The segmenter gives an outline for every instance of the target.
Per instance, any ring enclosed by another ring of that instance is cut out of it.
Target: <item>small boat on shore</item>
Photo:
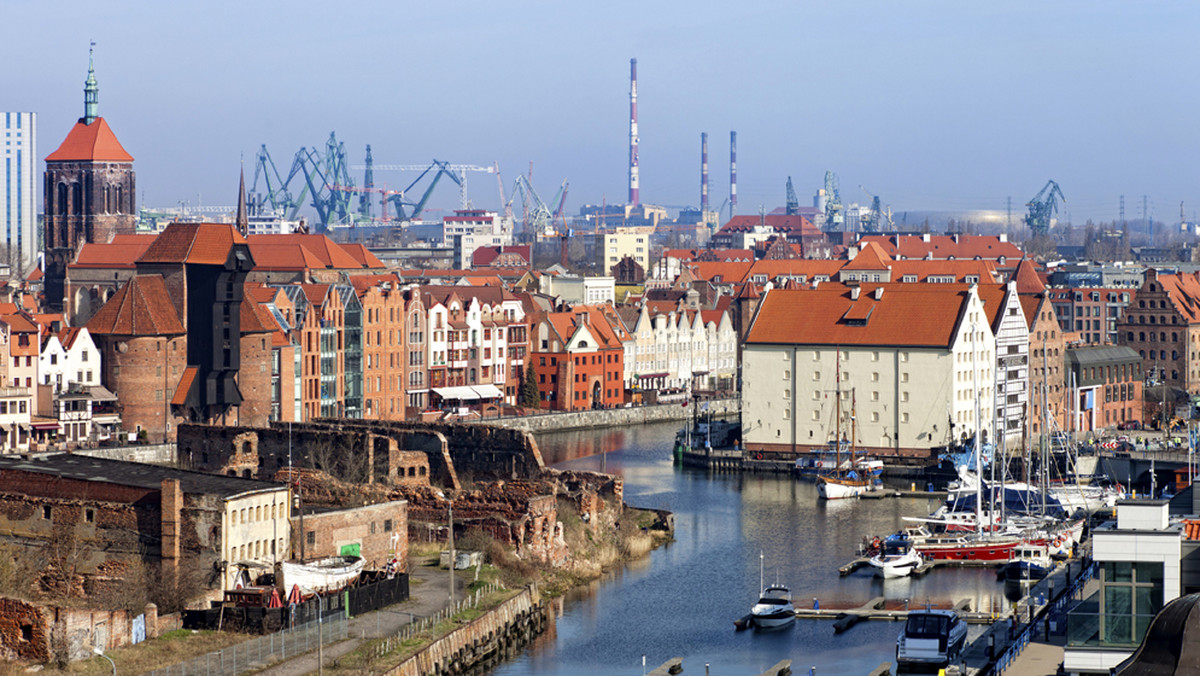
[[[297,586],[305,593],[315,593],[339,590],[354,582],[363,570],[365,561],[362,557],[352,556],[335,556],[304,562],[284,562],[280,564],[282,578],[281,582],[282,588],[287,589]]]
[[[879,552],[867,561],[875,570],[876,575],[885,579],[892,579],[909,576],[923,561],[923,557],[912,546],[909,538],[902,533],[889,535],[883,542]]]

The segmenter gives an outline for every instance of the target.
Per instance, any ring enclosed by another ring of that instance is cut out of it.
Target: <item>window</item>
[[[814,371],[813,374],[812,380],[815,381],[819,381],[821,377],[819,371]]]
[[[42,518],[48,520],[52,519],[52,507],[47,505],[42,507]]]
[[[84,518],[85,522],[90,523],[95,523],[95,510],[91,508],[84,509]]]
[[[393,527],[393,522],[390,518],[384,521],[384,532],[391,532]]]
[[[306,544],[310,546],[315,545],[315,531],[308,531],[306,534]]]

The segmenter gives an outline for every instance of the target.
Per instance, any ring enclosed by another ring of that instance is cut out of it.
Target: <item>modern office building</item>
[[[14,274],[23,275],[31,270],[38,250],[36,232],[37,228],[36,211],[38,180],[36,173],[38,160],[36,145],[36,112],[4,112],[3,116],[4,150],[0,175],[0,223],[3,227],[3,259],[12,269]]]

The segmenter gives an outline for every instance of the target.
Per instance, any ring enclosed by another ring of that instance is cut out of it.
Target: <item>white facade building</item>
[[[483,210],[455,210],[454,215],[443,218],[443,246],[452,248],[454,252],[454,267],[458,269],[469,269],[475,250],[484,246],[507,246],[513,244],[513,221],[494,212]]]
[[[0,167],[0,223],[3,227],[3,244],[7,252],[3,260],[10,265],[16,274],[23,276],[31,271],[40,247],[36,241],[38,192],[40,178],[36,145],[36,113],[4,112],[3,117],[4,150]]]
[[[69,328],[50,336],[43,345],[38,358],[41,384],[51,386],[54,394],[61,394],[73,383],[86,387],[100,384],[101,364],[101,354],[86,328]]]

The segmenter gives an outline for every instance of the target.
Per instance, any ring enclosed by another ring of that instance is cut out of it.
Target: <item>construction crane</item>
[[[365,153],[364,179],[363,184],[364,191],[359,196],[359,216],[367,220],[371,220],[371,202],[369,192],[372,192],[374,188],[373,167],[373,160],[371,150],[371,146],[367,143]],[[382,207],[384,211],[383,216],[383,220],[387,221],[386,212],[386,201],[384,201]]]
[[[860,221],[861,225],[861,231],[869,233],[877,233],[885,229],[891,229],[893,225],[890,212],[885,212],[881,203],[880,197],[872,193],[860,184],[860,189],[872,199],[871,213],[869,217]]]
[[[791,176],[788,176],[786,186],[786,215],[799,215],[799,201],[794,189]]]
[[[371,194],[380,194],[381,216],[378,221],[385,223],[390,222],[388,211],[388,202],[398,195],[403,195],[402,191],[388,189],[386,185],[382,188],[332,185],[327,187],[331,190],[347,192],[353,194],[358,194],[360,198],[360,215],[364,217],[360,220],[375,221],[370,216],[370,207],[369,203]],[[364,200],[368,202],[365,210],[362,205]]]
[[[552,209],[542,200],[525,175],[519,174],[516,178],[506,210],[518,195],[522,198],[524,216],[523,232],[538,235],[542,235],[553,230],[552,226],[554,221],[562,216],[568,184],[565,179],[551,203],[556,207]]]
[[[826,232],[837,232],[843,230],[844,220],[843,206],[841,201],[837,175],[831,171],[827,171],[825,175],[825,213],[826,219],[825,228]]]
[[[1065,203],[1065,197],[1057,183],[1052,179],[1025,205],[1029,210],[1023,221],[1029,228],[1034,237],[1046,236],[1049,232],[1052,220],[1058,209],[1057,199],[1061,199]]]

